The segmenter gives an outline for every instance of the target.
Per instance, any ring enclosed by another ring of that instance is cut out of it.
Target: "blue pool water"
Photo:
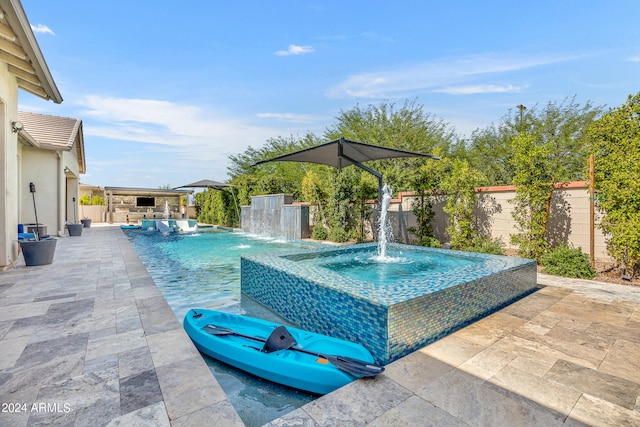
[[[440,253],[427,253],[404,250],[400,250],[395,247],[388,250],[385,258],[378,257],[376,247],[362,252],[350,252],[333,251],[317,254],[301,255],[289,258],[297,261],[301,264],[306,264],[327,269],[336,273],[381,287],[403,280],[425,279],[434,274],[445,274],[454,270],[472,266],[481,262],[476,258],[454,256],[449,253],[445,257]]]
[[[193,307],[203,307],[233,312],[246,312],[241,303],[240,288],[240,255],[275,254],[317,248],[317,244],[258,236],[242,233],[209,229],[195,234],[181,234],[177,233],[165,234],[153,231],[140,230],[126,231],[129,239],[142,261],[178,318],[182,320],[189,309]]]
[[[142,230],[129,230],[125,232],[142,261],[180,322],[191,307],[202,307],[244,314],[288,325],[292,324],[273,312],[249,298],[240,295],[240,256],[248,254],[273,254],[317,248],[317,244],[254,236],[239,233],[210,229],[193,235],[173,233],[165,235],[159,232]],[[317,398],[317,396],[295,390],[260,379],[204,356],[205,360],[246,426],[261,426]]]

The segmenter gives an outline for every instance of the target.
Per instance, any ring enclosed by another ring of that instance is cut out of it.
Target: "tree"
[[[213,189],[208,189],[195,195],[195,204],[198,221],[203,223],[227,226],[237,226],[239,223],[232,194],[226,191],[222,191]]]
[[[87,193],[83,193],[79,198],[78,201],[80,205],[105,205],[105,199],[102,197],[95,195],[91,196]]]
[[[607,236],[607,247],[609,254],[617,260],[625,270],[630,271],[633,277],[640,273],[640,182],[640,111],[640,93],[629,96],[626,103],[616,109],[612,109],[592,124],[588,131],[590,152],[596,157],[595,180],[598,193],[598,206],[604,212],[600,226]]]
[[[514,175],[513,183],[516,187],[516,194],[513,200],[514,208],[512,215],[516,223],[517,233],[511,235],[511,243],[518,246],[518,251],[521,256],[539,260],[548,251],[549,247],[545,237],[551,199],[553,191],[553,179],[550,158],[552,147],[549,142],[539,141],[534,135],[521,132],[512,142]]]
[[[356,167],[349,167],[335,173],[332,188],[329,197],[327,212],[327,218],[329,225],[329,239],[335,242],[344,242],[351,239],[362,240],[364,231],[364,223],[367,219],[369,209],[365,209],[365,201],[377,197],[377,182],[373,177],[367,174],[362,174]]]
[[[583,107],[576,103],[574,97],[570,99],[566,98],[560,103],[549,102],[545,108],[529,116],[530,123],[526,131],[536,136],[539,144],[549,144],[548,158],[550,170],[554,171],[555,182],[566,182],[587,179],[583,169],[589,155],[587,147],[587,130],[590,125],[602,112],[602,107],[595,107],[588,101]]]
[[[291,136],[287,138],[281,137],[269,139],[265,145],[257,150],[251,147],[236,156],[229,156],[230,164],[228,171],[231,178],[230,182],[236,186],[241,203],[249,205],[251,196],[258,195],[284,193],[292,194],[295,200],[300,200],[302,196],[301,184],[306,172],[322,166],[305,164],[296,162],[271,162],[257,166],[252,166],[257,162],[320,144],[317,137],[310,133],[301,137]]]
[[[324,134],[329,141],[344,137],[350,140],[403,150],[442,155],[446,154],[455,138],[453,131],[441,120],[435,118],[414,101],[407,101],[398,109],[394,103],[383,102],[378,105],[370,105],[364,109],[357,106],[349,110],[341,111],[334,124]],[[364,198],[375,199],[377,185],[369,174],[355,168],[349,168],[354,176],[348,179],[358,188],[348,194],[354,203],[333,200],[329,207],[340,211],[334,213],[338,218],[346,216],[345,209],[352,209],[350,217],[356,219],[353,223],[353,227],[357,227],[356,235],[362,236],[365,217]],[[394,189],[406,189],[421,179],[418,175],[422,165],[433,160],[421,158],[401,158],[395,159],[371,161],[366,165],[383,174],[384,182]],[[341,190],[332,193],[336,196],[342,195],[346,196],[347,192]],[[375,192],[370,193],[369,184]],[[355,230],[346,229],[349,233]]]
[[[603,111],[602,107],[595,107],[590,102],[580,105],[573,98],[566,98],[561,102],[550,101],[543,107],[534,106],[528,109],[525,107],[509,110],[498,125],[493,124],[484,129],[475,131],[470,138],[465,156],[474,168],[484,173],[488,179],[488,185],[503,185],[512,184],[516,172],[515,167],[512,141],[522,132],[534,136],[538,144],[548,144],[551,149],[547,156],[550,166],[554,171],[556,182],[569,181],[585,179],[584,164],[588,156],[586,149],[586,129]]]
[[[451,239],[452,249],[467,250],[471,250],[478,236],[478,234],[474,226],[475,219],[474,212],[474,208],[476,203],[475,188],[486,184],[486,177],[480,172],[472,168],[466,160],[453,160],[452,172],[446,176],[442,182],[442,188],[447,194],[447,200],[444,210],[449,215],[449,224],[446,230]]]
[[[503,123],[496,125],[493,124],[481,130],[473,131],[467,152],[465,157],[470,161],[470,166],[483,172],[487,178],[489,185],[506,185],[511,183],[514,175],[512,163],[511,140],[517,133],[515,130],[515,123],[511,115],[508,115],[503,118]]]
[[[325,132],[325,137],[329,140],[335,140],[342,136],[350,140],[376,145],[404,150],[432,154],[437,151],[441,156],[445,156],[456,139],[453,130],[441,120],[424,111],[423,106],[416,104],[415,100],[406,100],[402,106],[398,108],[394,103],[382,102],[378,105],[370,105],[364,109],[358,106],[346,111],[342,110],[336,119],[336,123]],[[406,188],[412,177],[426,160],[422,158],[398,158],[400,159],[380,160],[367,163],[369,167],[382,173],[385,181],[391,188],[398,189]]]
[[[308,170],[302,182],[302,193],[304,200],[316,207],[313,214],[314,216],[313,220],[314,226],[321,226],[323,227],[327,225],[326,214],[325,212],[329,196],[331,190],[328,184],[331,181],[330,174],[326,174],[323,178],[318,171]]]
[[[433,209],[433,199],[441,188],[441,182],[451,167],[451,161],[446,158],[440,161],[433,161],[425,162],[419,167],[418,172],[412,175],[408,189],[414,192],[416,195],[411,207],[412,211],[416,218],[416,226],[408,227],[407,231],[414,235],[417,240],[417,244],[423,246],[440,246],[440,242],[435,238],[432,223],[435,213]]]

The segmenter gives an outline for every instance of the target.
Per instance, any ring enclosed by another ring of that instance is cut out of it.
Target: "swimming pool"
[[[136,251],[179,320],[182,320],[189,309],[195,307],[203,307],[233,312],[245,312],[241,303],[240,286],[240,256],[281,253],[285,253],[316,248],[318,244],[265,237],[210,228],[195,234],[164,233],[142,230],[127,230],[126,234]]]
[[[338,248],[325,245],[213,230],[191,235],[164,234],[153,231],[127,231],[127,234],[138,254],[180,321],[191,307],[203,307],[239,313],[298,327],[357,342],[368,348],[381,364],[397,359],[532,291],[536,286],[536,263],[531,260],[390,244],[388,256],[401,259],[383,273],[374,272],[367,260],[376,252],[377,244],[354,245]],[[203,356],[246,426],[262,425],[311,401],[317,397],[261,380]],[[353,265],[349,256],[361,257],[365,266]],[[374,275],[363,280],[363,273]],[[440,264],[438,269],[431,268],[433,264]],[[338,274],[337,270],[352,270]]]
[[[247,315],[288,325],[292,323],[240,293],[240,256],[246,254],[282,253],[317,248],[318,244],[254,236],[248,234],[212,229],[205,229],[196,234],[186,235],[175,233],[165,234],[154,231],[138,230],[125,230],[127,237],[180,322],[191,307],[203,307]],[[261,426],[317,398],[312,394],[299,391],[258,378],[202,355],[204,359],[246,426]]]

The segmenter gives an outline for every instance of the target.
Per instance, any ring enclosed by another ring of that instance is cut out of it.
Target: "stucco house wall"
[[[33,199],[29,191],[29,183],[33,182],[36,187],[36,205],[38,209],[38,221],[47,226],[47,233],[51,235],[64,235],[66,221],[76,223],[81,219],[78,208],[79,204],[79,175],[84,172],[82,122],[77,119],[19,111],[19,116],[23,122],[24,129],[19,135],[21,154],[21,174],[20,191],[21,197],[19,221],[23,223],[34,223]],[[30,201],[25,205],[25,195]]]
[[[47,233],[56,235],[59,228],[58,191],[59,182],[51,178],[58,175],[57,164],[57,157],[55,152],[45,151],[26,147],[22,147],[22,177],[19,189],[21,197],[19,220],[23,223],[36,223],[33,202],[33,198],[29,188],[29,183],[33,182],[36,190],[35,199],[39,223],[47,225]]]
[[[18,191],[18,149],[17,134],[12,131],[12,122],[16,121],[18,116],[18,84],[15,76],[9,72],[7,63],[0,61],[0,190],[0,238],[0,268],[9,265],[17,258],[18,248],[17,240],[18,206],[19,202]]]
[[[3,29],[0,33],[3,42],[0,46],[0,110],[0,270],[12,265],[18,257],[17,228],[23,201],[21,186],[23,181],[21,177],[23,153],[18,141],[18,130],[14,131],[13,123],[20,121],[18,115],[18,88],[37,96],[58,103],[63,101],[45,61],[25,12],[19,0],[0,0],[0,23]]]

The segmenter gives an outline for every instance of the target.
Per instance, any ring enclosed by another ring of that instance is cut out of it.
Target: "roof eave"
[[[37,148],[41,148],[41,147],[40,143],[36,140],[27,132],[23,129],[18,132],[20,139],[24,141],[30,145]]]
[[[83,132],[82,127],[82,120],[77,119],[76,123],[74,127],[73,136],[73,140],[78,142],[77,150],[77,154],[79,166],[79,173],[83,174],[86,173],[85,157],[84,148]]]
[[[24,10],[20,1],[16,0],[0,0],[0,4],[6,13],[6,18],[19,40],[22,47],[32,61],[34,69],[47,96],[45,99],[51,100],[56,103],[60,104],[63,100],[41,51]],[[37,96],[42,97],[39,93],[25,89]]]

